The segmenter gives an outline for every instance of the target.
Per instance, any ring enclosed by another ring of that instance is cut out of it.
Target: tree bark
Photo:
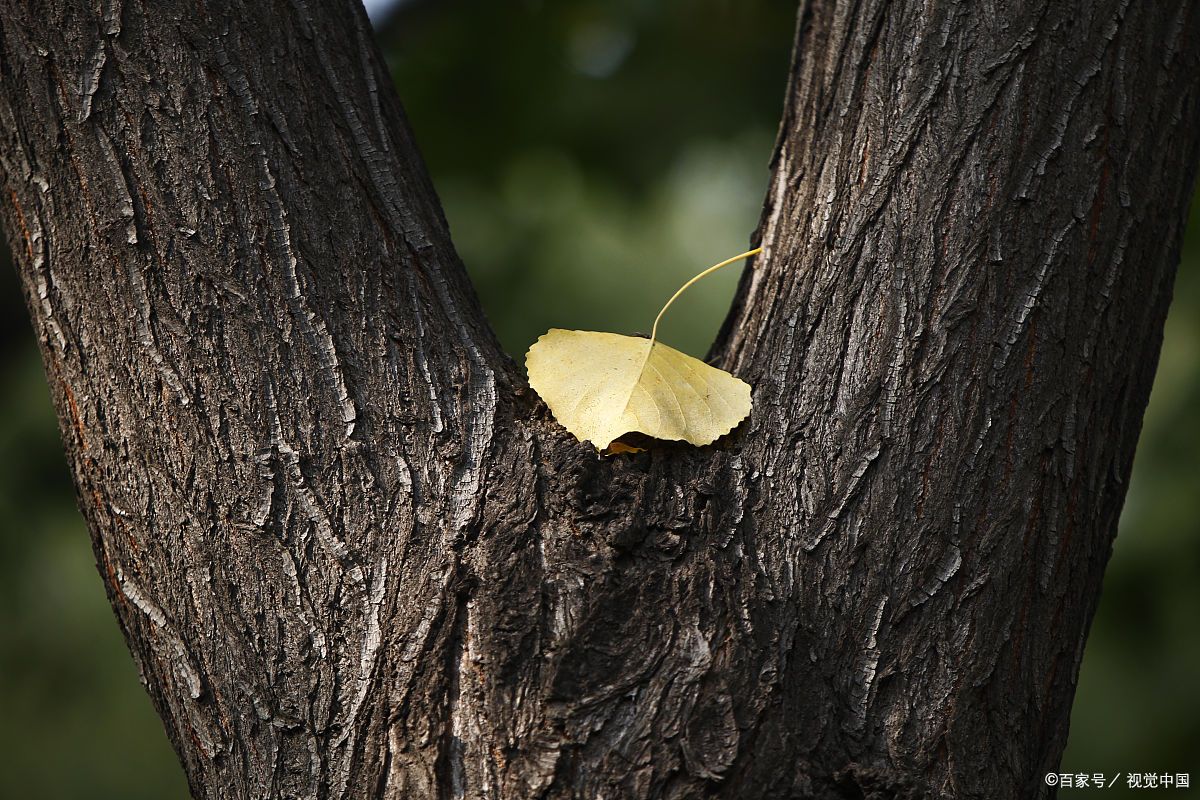
[[[487,329],[358,3],[40,3],[0,0],[0,163],[4,222],[19,267],[100,571],[134,657],[197,797],[584,798],[1039,797],[1062,752],[1080,657],[1108,555],[1154,370],[1200,141],[1200,25],[1198,3],[988,4],[816,0],[801,7],[792,74],[761,228],[762,257],[748,268],[714,355],[755,387],[752,419],[712,448],[664,444],[634,456],[602,460],[555,424]]]

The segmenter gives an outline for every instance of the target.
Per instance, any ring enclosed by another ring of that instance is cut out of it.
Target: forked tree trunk
[[[197,797],[591,798],[1036,797],[1061,755],[1084,638],[1094,610],[1157,357],[1200,136],[1200,4],[815,1],[801,8],[796,54],[762,227],[763,256],[747,269],[716,354],[755,387],[753,418],[713,448],[664,445],[635,456],[601,459],[554,423],[485,325],[357,2],[0,2],[0,155],[4,220],[19,266],[100,570],[129,644]]]

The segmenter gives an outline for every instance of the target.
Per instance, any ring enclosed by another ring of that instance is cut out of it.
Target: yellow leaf
[[[651,339],[601,332],[552,329],[531,347],[525,360],[531,386],[547,404],[557,421],[581,441],[589,441],[602,451],[621,435],[636,431],[658,439],[686,441],[697,446],[709,444],[736,427],[751,411],[751,387],[734,376],[672,348],[656,340],[658,320],[675,299],[695,281],[729,263],[757,253],[757,249],[710,267],[685,284],[666,304],[655,321]]]
[[[582,441],[590,441],[601,450],[624,433],[639,432],[658,439],[684,440],[696,445],[707,445],[736,426],[751,411],[749,384],[657,341],[611,333],[552,329],[530,348],[526,361],[531,385],[545,401],[558,421]]]

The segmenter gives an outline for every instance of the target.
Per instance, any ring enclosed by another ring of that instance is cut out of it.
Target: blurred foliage
[[[1200,408],[1200,191],[1193,201],[1155,382],[1146,414],[1113,554],[1106,573],[1100,605],[1087,643],[1078,686],[1068,749],[1063,760],[1063,769],[1084,772],[1192,772],[1192,787],[1200,786],[1200,683],[1196,680],[1200,659],[1200,633],[1195,620],[1200,607],[1200,424],[1197,413]]]
[[[614,0],[610,2],[488,3],[478,0],[408,2],[380,31],[381,41],[462,254],[502,341],[516,358],[549,326],[645,332],[665,297],[695,271],[745,248],[761,207],[791,41],[792,0]],[[0,798],[166,798],[187,796],[185,784],[112,618],[72,494],[43,377],[11,267],[0,265],[0,546],[0,754]],[[1200,504],[1200,273],[1200,214],[1194,214],[1124,517],[1084,662],[1064,771],[1188,771],[1200,764],[1200,690],[1194,677],[1200,649],[1194,614],[1200,606],[1200,550],[1195,543]],[[694,287],[663,322],[665,340],[701,356],[718,329],[737,278],[735,269]]]
[[[549,326],[629,332],[647,331],[659,307],[678,286],[701,269],[746,249],[764,197],[771,148],[780,113],[795,11],[795,2],[644,0],[555,3],[496,3],[438,0],[399,14],[382,32],[392,74],[448,215],[454,238],[502,342],[516,358]],[[716,334],[738,276],[733,268],[693,288],[664,321],[664,340],[701,356]]]
[[[0,370],[0,755],[0,798],[153,798],[187,796],[179,767],[137,675],[105,597],[84,526],[76,507],[41,366],[30,334],[22,328],[18,337],[10,329]],[[5,318],[28,327],[13,272],[5,263],[2,282]]]

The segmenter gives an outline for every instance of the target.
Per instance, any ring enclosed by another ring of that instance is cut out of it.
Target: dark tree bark
[[[554,423],[484,323],[358,3],[68,3],[0,1],[0,157],[4,223],[15,252],[101,574],[144,680],[198,797],[566,798],[1036,797],[1061,756],[1079,661],[1110,548],[1159,348],[1200,135],[1200,4],[814,2],[801,8],[794,65],[760,237],[765,254],[749,268],[715,353],[754,386],[753,418],[712,448],[665,445],[635,456],[601,460]]]

